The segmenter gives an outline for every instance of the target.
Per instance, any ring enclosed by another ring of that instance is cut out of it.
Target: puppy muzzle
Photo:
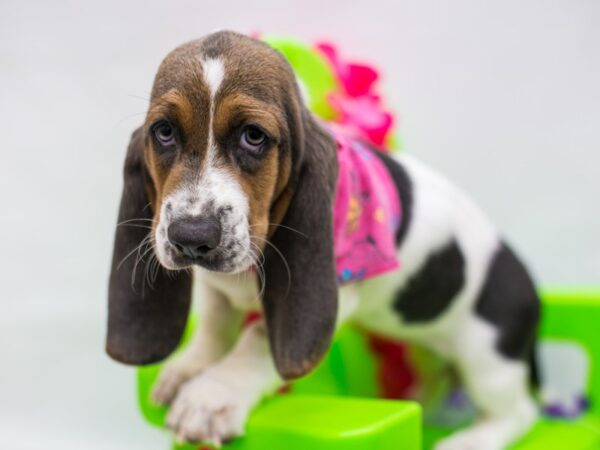
[[[168,239],[172,246],[182,255],[194,261],[205,259],[209,259],[213,256],[221,241],[222,228],[220,222],[217,218],[211,217],[206,218],[200,217],[191,217],[175,221],[169,225],[167,233]]]

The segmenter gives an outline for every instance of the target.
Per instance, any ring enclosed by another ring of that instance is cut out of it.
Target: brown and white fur
[[[421,343],[454,364],[482,417],[477,423],[436,444],[438,450],[500,450],[526,433],[536,419],[536,407],[529,393],[529,365],[540,305],[528,275],[482,212],[457,188],[410,156],[380,156],[393,177],[403,202],[404,220],[396,239],[401,269],[367,281],[337,287],[333,261],[332,209],[337,171],[336,146],[305,107],[293,72],[283,57],[263,43],[235,33],[219,32],[177,48],[163,61],[156,76],[146,123],[132,135],[125,166],[125,179],[110,282],[107,352],[120,361],[136,364],[152,363],[169,355],[179,342],[189,309],[193,278],[195,295],[199,298],[201,322],[189,346],[167,364],[152,393],[156,402],[170,405],[167,423],[180,440],[220,442],[243,433],[245,421],[256,402],[286,381],[307,374],[327,351],[335,327],[349,320],[376,334]],[[261,310],[263,318],[242,329],[240,325],[247,311]],[[147,264],[144,253],[153,257]]]

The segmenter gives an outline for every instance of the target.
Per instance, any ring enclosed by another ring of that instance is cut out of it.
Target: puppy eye
[[[175,132],[172,126],[167,122],[160,122],[153,127],[153,132],[156,139],[160,145],[165,147],[172,146],[176,144],[175,136]]]
[[[262,151],[267,139],[266,135],[258,128],[253,126],[248,126],[243,132],[240,138],[240,147],[245,150],[251,153],[258,154]]]

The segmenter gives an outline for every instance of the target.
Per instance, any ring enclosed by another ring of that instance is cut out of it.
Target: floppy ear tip
[[[285,360],[276,361],[276,367],[279,374],[283,380],[288,381],[292,381],[302,377],[306,375],[312,371],[318,363],[320,361],[309,360],[297,361],[293,361],[289,359],[283,359]]]
[[[327,345],[322,345],[318,348],[314,348],[312,352],[289,353],[282,349],[274,348],[272,353],[277,371],[282,378],[287,381],[291,381],[307,375],[317,367],[325,356],[330,346],[330,339],[326,339],[322,342],[327,342]]]
[[[105,347],[106,352],[110,358],[118,362],[126,364],[135,364],[127,354],[127,353],[122,351],[122,350],[119,346],[112,343],[110,339],[107,339]]]
[[[140,348],[136,348],[135,344],[131,345],[127,345],[123,340],[113,336],[109,336],[106,340],[105,351],[113,360],[127,365],[142,366],[157,363],[163,360],[175,350],[176,345],[171,349],[167,349],[163,348],[158,350],[154,349]]]
[[[160,362],[166,358],[165,356],[155,355],[138,355],[132,356],[127,354],[111,348],[108,344],[106,348],[106,353],[114,360],[120,363],[128,365],[139,366],[143,366],[152,364]]]

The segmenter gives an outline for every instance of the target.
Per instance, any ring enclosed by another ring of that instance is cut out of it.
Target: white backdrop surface
[[[167,52],[180,43],[218,29],[280,33],[308,39],[329,39],[339,44],[344,54],[376,64],[384,71],[383,89],[392,108],[399,112],[403,148],[436,167],[472,194],[533,268],[538,280],[546,284],[591,284],[600,282],[600,137],[600,3],[593,0],[479,2],[475,0],[439,1],[288,1],[256,0],[252,2],[206,1],[3,1],[0,5],[0,188],[2,193],[0,281],[4,311],[0,318],[0,449],[167,449],[167,435],[146,426],[137,414],[133,388],[134,372],[111,362],[103,353],[106,284],[117,204],[121,182],[121,163],[130,132],[142,121],[155,69]]]

